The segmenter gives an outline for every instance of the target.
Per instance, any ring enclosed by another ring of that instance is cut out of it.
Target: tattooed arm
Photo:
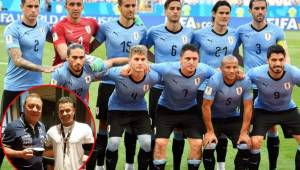
[[[11,57],[15,65],[18,67],[24,68],[24,69],[37,72],[43,72],[48,73],[52,72],[57,68],[55,67],[49,66],[51,67],[46,67],[39,65],[33,63],[27,60],[22,57],[22,53],[20,49],[21,48],[12,48],[8,49],[9,56]]]

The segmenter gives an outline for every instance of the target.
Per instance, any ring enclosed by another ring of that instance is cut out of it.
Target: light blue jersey
[[[121,69],[121,67],[116,67],[109,69],[107,72],[107,76],[112,79],[115,83],[115,89],[109,99],[108,106],[108,110],[115,110],[138,111],[147,111],[147,105],[144,97],[146,92],[150,90],[151,87],[155,84],[161,80],[160,76],[155,71],[151,70],[150,71],[150,72],[145,75],[144,79],[138,82],[136,82],[130,77],[124,77],[120,75]]]
[[[71,90],[77,94],[84,100],[86,100],[86,97],[89,91],[89,88],[92,81],[95,81],[100,79],[100,73],[98,72],[92,72],[90,66],[86,63],[83,68],[82,72],[79,76],[75,75],[70,71],[68,62],[65,62],[63,66],[59,68],[54,72],[52,74],[51,84],[55,84],[56,85],[65,87]],[[102,71],[105,71],[107,66],[103,63],[102,67]]]
[[[47,23],[37,19],[37,24],[33,27],[26,25],[20,19],[6,26],[4,31],[4,35],[6,44],[6,49],[15,48],[19,48],[22,53],[22,58],[23,58],[35,64],[40,65],[42,64],[42,59],[44,46],[46,39],[47,34],[50,33],[50,27]],[[12,59],[8,53],[8,65],[6,73],[4,80],[4,89],[11,91],[24,91],[33,86],[42,85],[42,72],[35,72],[24,69],[15,65]]]
[[[221,62],[224,56],[228,55],[232,55],[236,47],[237,38],[235,36],[235,30],[229,27],[226,33],[222,34],[222,35],[215,32],[211,27],[207,27],[199,30],[194,33],[194,38],[192,42],[194,44],[199,48],[200,56],[201,54],[200,61],[202,63],[204,63],[214,68],[219,68],[221,64]]]
[[[146,41],[146,37],[147,31],[145,26],[138,26],[133,23],[133,25],[127,28],[121,25],[119,21],[115,21],[109,22],[103,24],[100,26],[96,36],[96,40],[101,43],[105,41],[107,59],[109,59],[119,57],[128,57],[130,49],[130,47],[141,44],[145,45]],[[102,82],[106,83],[113,84],[113,81],[105,79],[104,78]]]
[[[248,77],[246,77],[242,80],[237,80],[234,84],[230,85],[227,85],[224,81],[222,72],[218,72],[209,79],[207,86],[204,93],[203,98],[209,100],[213,100],[212,111],[212,118],[226,118],[240,116],[240,112],[239,107],[243,98],[244,102],[246,100],[252,100],[253,94],[252,96],[251,82]]]
[[[166,107],[172,110],[184,110],[188,109],[197,104],[196,98],[197,94],[197,90],[202,82],[212,76],[216,72],[213,68],[205,64],[201,63],[198,64],[195,74],[190,77],[187,77],[182,74],[180,70],[180,62],[169,62],[165,63],[153,64],[150,67],[161,75],[164,82],[164,86],[162,94],[159,99],[158,104]]]
[[[228,55],[232,55],[236,47],[237,40],[235,32],[235,30],[229,27],[228,28],[227,32],[222,35],[219,34],[214,31],[211,27],[207,27],[207,28],[200,29],[199,31],[195,32],[193,41],[191,42],[194,44],[199,48],[200,56],[200,62],[208,65],[214,68],[218,68],[221,66],[221,62],[224,56]],[[200,87],[199,90],[204,90],[206,86],[207,82],[206,80]]]
[[[238,47],[242,42],[243,46],[243,53],[244,67],[246,72],[250,69],[267,63],[267,50],[271,45],[275,45],[278,41],[285,40],[285,38],[283,30],[277,26],[271,23],[268,23],[265,28],[259,31],[252,27],[251,23],[246,23],[248,24],[243,25],[238,28],[236,33],[239,38],[238,41]]]
[[[270,77],[268,72],[269,66],[267,65],[263,65],[259,67],[254,68],[250,70],[247,75],[251,80],[258,88],[258,96],[255,100],[254,104],[254,108],[258,108],[263,109],[269,111],[282,111],[290,109],[297,107],[296,106],[291,97],[294,85],[300,86],[300,70],[292,65],[286,64],[285,67],[285,72],[281,79],[276,80]]]
[[[166,28],[165,24],[161,24],[161,25],[151,27],[148,32],[147,35],[147,47],[150,48],[154,46],[155,63],[168,62],[179,61],[180,57],[180,54],[182,46],[188,43],[190,43],[193,38],[193,30],[189,28],[183,27],[182,28],[182,29],[177,32],[172,32]]]

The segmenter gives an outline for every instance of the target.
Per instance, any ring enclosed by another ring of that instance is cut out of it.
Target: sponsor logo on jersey
[[[89,25],[85,26],[85,29],[88,34],[92,33],[91,32],[91,29]]]
[[[140,37],[139,32],[134,32],[133,35],[134,40],[137,41],[139,38]]]
[[[272,37],[271,33],[265,33],[265,35],[264,36],[266,41],[270,41]]]
[[[237,87],[236,89],[236,93],[239,95],[240,95],[244,92],[243,91],[242,87]]]
[[[85,80],[87,84],[90,84],[91,82],[91,75],[90,77],[89,75],[85,77]]]
[[[200,78],[196,78],[194,81],[196,86],[198,86],[200,83],[201,78],[200,80]]]
[[[57,41],[58,39],[57,33],[56,32],[52,34],[53,41]]]
[[[212,94],[212,88],[208,86],[207,86],[205,90],[205,94],[209,96]]]
[[[144,92],[148,91],[150,88],[150,86],[148,85],[144,85],[143,88]]]
[[[229,36],[228,39],[229,44],[232,45],[234,43],[234,39],[233,36]]]
[[[291,86],[290,82],[286,82],[285,84],[284,82],[284,87],[287,91],[288,90],[292,87]]]
[[[182,40],[183,44],[186,44],[188,41],[188,37],[186,36],[182,36]]]
[[[13,40],[12,35],[7,35],[6,38],[6,44],[8,45],[13,43]]]
[[[50,84],[53,85],[57,85],[57,81],[53,79],[51,79]]]

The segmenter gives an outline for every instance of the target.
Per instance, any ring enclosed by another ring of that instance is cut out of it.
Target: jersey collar
[[[268,27],[268,24],[266,24],[263,28],[259,30],[257,29],[251,24],[251,28],[256,31],[259,32],[263,31],[264,29]]]
[[[123,27],[125,29],[129,29],[133,27],[135,23],[133,21],[132,25],[131,25],[127,27],[126,27],[120,23],[119,19],[117,22],[121,27]]]
[[[181,28],[177,31],[172,31],[167,28],[167,26],[165,26],[165,29],[169,32],[173,34],[176,34],[182,31],[183,30],[183,26],[181,24]]]
[[[281,80],[284,76],[286,72],[287,71],[284,71],[281,77],[277,79],[272,77],[269,72],[270,71],[267,72],[269,76],[272,80],[277,81]]]
[[[223,36],[227,34],[228,33],[228,29],[222,34],[218,33],[213,29],[211,29],[212,32],[219,36]]]

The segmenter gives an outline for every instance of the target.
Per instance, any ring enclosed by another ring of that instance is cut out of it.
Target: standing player
[[[118,158],[118,147],[121,140],[124,129],[130,127],[134,129],[137,135],[141,148],[138,157],[138,170],[146,170],[151,160],[151,129],[149,116],[147,110],[147,105],[144,96],[147,91],[160,80],[160,76],[155,71],[151,70],[149,73],[145,74],[145,68],[148,61],[147,58],[147,53],[148,49],[144,46],[140,45],[136,45],[131,47],[129,55],[129,66],[131,70],[131,74],[127,77],[121,76],[121,68],[119,67],[112,68],[107,71],[108,76],[115,82],[115,89],[109,99],[108,110],[109,110],[108,121],[110,128],[108,143],[106,154],[106,164],[107,170],[115,170]]]
[[[126,58],[114,58],[109,60],[103,61],[97,58],[90,57],[86,63],[86,56],[84,47],[80,44],[74,43],[68,46],[67,53],[67,59],[66,57],[67,62],[65,62],[63,66],[56,70],[52,75],[51,84],[66,87],[73,91],[77,94],[84,100],[88,103],[86,100],[86,97],[88,93],[91,82],[94,81],[99,80],[99,76],[100,76],[98,72],[103,71],[111,67],[115,64],[117,65],[127,63],[128,59]],[[93,71],[89,64],[89,63],[96,62],[92,59],[101,61],[97,62],[98,67],[96,70],[97,72]]]
[[[239,68],[238,61],[234,56],[229,55],[223,58],[221,64],[221,72],[212,76],[208,82],[203,98],[202,113],[203,111],[203,118],[207,131],[205,135],[203,144],[204,146],[203,156],[204,166],[206,170],[214,170],[215,159],[214,156],[215,145],[218,140],[219,143],[219,138],[221,134],[225,134],[232,142],[234,147],[239,149],[234,161],[235,165],[235,169],[240,169],[238,170],[247,169],[249,157],[249,149],[251,145],[251,141],[248,134],[249,130],[252,113],[252,102],[251,81],[247,78],[241,80],[237,80],[237,76]],[[244,110],[243,116],[240,114],[239,107],[242,100],[243,100]]]
[[[180,19],[181,15],[182,5],[180,0],[166,0],[164,5],[165,13],[167,20],[166,24],[163,24],[156,26],[151,27],[148,32],[147,37],[147,47],[149,48],[154,47],[154,62],[157,63],[167,62],[174,61],[179,61],[179,57],[180,51],[183,45],[187,43],[190,43],[193,37],[193,30],[182,26],[180,23]],[[184,147],[184,139],[181,131],[176,130],[174,134],[173,145],[172,149],[173,153],[173,160],[174,170],[180,169],[180,164],[183,151]],[[152,119],[154,123],[158,100],[162,92],[163,85],[159,84],[151,88],[149,95],[149,113]]]
[[[4,31],[5,42],[8,55],[8,67],[5,75],[4,82],[4,89],[2,97],[0,118],[1,120],[5,110],[9,104],[16,96],[30,87],[42,84],[42,76],[41,72],[48,73],[54,71],[55,67],[46,67],[42,66],[42,58],[44,46],[46,38],[52,36],[47,36],[50,29],[48,24],[38,19],[40,4],[39,0],[21,0],[21,4],[22,16],[21,20],[17,20],[7,26]],[[1,164],[3,158],[2,149],[0,149],[0,156]]]
[[[74,43],[78,43],[84,46],[86,54],[90,54],[90,42],[92,37],[95,37],[99,27],[95,19],[91,18],[85,18],[80,16],[83,10],[83,0],[65,0],[65,8],[67,11],[67,17],[57,23],[53,27],[52,32],[53,42],[55,50],[55,57],[53,61],[53,65],[57,65],[67,59],[67,49],[69,44]]]
[[[224,56],[233,54],[236,46],[237,39],[235,35],[235,30],[229,27],[229,24],[231,8],[230,4],[226,1],[219,1],[215,3],[212,9],[212,27],[207,27],[195,32],[193,41],[192,43],[196,44],[200,51],[201,57],[201,62],[206,64],[214,68],[219,68],[222,60]],[[224,134],[218,137],[218,144],[216,149],[217,153],[217,166],[219,170],[225,169],[225,161],[227,146],[227,138]],[[203,93],[207,83],[207,81],[200,86],[198,93],[198,101],[199,105],[203,105],[202,104]]]
[[[250,0],[249,7],[249,11],[253,18],[251,22],[241,26],[237,30],[237,36],[239,37],[238,44],[243,44],[243,59],[244,67],[246,72],[250,69],[267,63],[267,50],[271,45],[278,44],[283,46],[287,52],[287,47],[284,32],[277,26],[271,23],[267,23],[265,19],[267,11],[267,0]],[[269,130],[267,134],[267,145],[269,156],[269,168],[275,170],[279,151],[279,139],[276,128],[275,126]],[[254,90],[254,99],[257,95],[257,88],[253,86]],[[288,54],[286,58],[287,63],[291,62]]]
[[[215,73],[214,69],[202,63],[199,64],[199,53],[198,48],[191,44],[187,44],[182,47],[180,54],[180,62],[173,62],[154,64],[150,67],[161,75],[164,82],[164,86],[162,94],[159,98],[155,126],[156,124],[156,134],[154,154],[154,169],[164,169],[166,162],[166,154],[169,137],[174,128],[180,128],[187,137],[190,145],[190,152],[188,158],[188,169],[193,170],[198,169],[201,159],[202,135],[204,131],[202,118],[200,108],[197,104],[196,95],[197,97],[197,91],[201,83]]]
[[[252,170],[256,170],[259,168],[260,156],[260,150],[265,134],[269,128],[277,124],[285,127],[288,131],[296,140],[298,144],[298,148],[295,160],[295,169],[300,169],[300,114],[294,102],[292,101],[291,96],[294,85],[300,86],[300,70],[297,68],[286,63],[286,54],[284,48],[279,45],[274,45],[269,47],[267,54],[268,64],[251,69],[247,74],[251,80],[258,88],[258,95],[254,102],[253,129],[251,133],[252,137],[251,136],[252,146],[249,167]]]
[[[137,4],[137,0],[118,0],[118,6],[120,11],[120,15],[119,20],[106,23],[101,26],[96,36],[92,46],[94,47],[92,50],[96,47],[105,41],[106,51],[106,55],[108,59],[119,57],[127,57],[131,46],[141,44],[145,44],[146,34],[146,27],[144,26],[135,24],[135,16]],[[96,147],[99,151],[98,159],[97,164],[98,168],[103,169],[105,152],[106,147],[107,143],[107,113],[108,101],[109,97],[112,93],[115,87],[114,82],[108,79],[101,81],[98,89],[97,108],[97,117],[100,121],[99,130],[97,136]],[[136,136],[130,133],[125,133],[126,163],[126,168],[133,169],[134,156],[135,152]]]

